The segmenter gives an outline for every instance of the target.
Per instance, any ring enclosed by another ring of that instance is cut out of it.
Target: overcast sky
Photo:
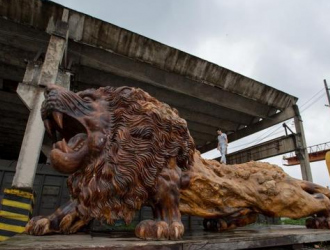
[[[283,91],[298,97],[304,123],[307,145],[314,145],[330,141],[330,108],[324,106],[327,102],[323,83],[323,79],[327,79],[330,86],[330,0],[233,0],[229,1],[221,0],[95,0],[54,0],[61,4],[119,26],[212,62]],[[266,141],[273,136],[280,136],[284,131],[278,126],[233,143],[229,144],[229,152],[258,143],[264,136]],[[324,161],[311,164],[314,182],[330,187],[330,178]],[[286,172],[297,178],[301,178],[300,166],[283,167]],[[282,166],[282,157],[275,157],[265,160]],[[218,152],[206,154],[207,157],[219,156]]]

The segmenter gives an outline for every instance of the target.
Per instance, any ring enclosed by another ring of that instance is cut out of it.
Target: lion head
[[[42,109],[42,117],[48,132],[53,138],[54,144],[50,156],[52,166],[60,172],[69,174],[68,185],[73,199],[78,201],[77,209],[81,217],[86,219],[93,218],[104,220],[111,224],[116,219],[123,218],[128,224],[132,219],[136,210],[140,209],[142,204],[148,203],[148,199],[155,190],[156,178],[162,169],[169,164],[170,159],[175,159],[178,166],[182,169],[186,169],[191,166],[195,147],[184,119],[180,118],[176,110],[150,96],[149,94],[140,89],[129,87],[89,89],[81,92],[75,93],[51,84],[45,91],[45,99]]]

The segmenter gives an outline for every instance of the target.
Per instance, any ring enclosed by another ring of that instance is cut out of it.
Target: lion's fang
[[[63,129],[63,114],[59,112],[55,111],[53,112],[52,113],[53,117],[58,126],[62,129]]]
[[[51,137],[52,139],[53,136],[51,122],[50,121],[46,119],[47,120],[42,121],[44,122],[44,126],[45,126],[47,132]]]

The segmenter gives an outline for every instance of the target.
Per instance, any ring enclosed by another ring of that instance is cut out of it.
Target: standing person
[[[226,134],[221,131],[221,129],[217,129],[218,139],[218,144],[217,148],[220,152],[221,154],[221,158],[220,163],[222,163],[226,164],[226,158],[228,143],[228,139]]]

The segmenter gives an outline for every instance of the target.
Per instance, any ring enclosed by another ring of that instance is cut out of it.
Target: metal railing
[[[320,144],[314,145],[307,147],[307,150],[308,154],[312,154],[314,153],[326,151],[330,150],[330,142],[325,142]],[[296,155],[294,151],[283,156],[283,160],[288,160],[286,159],[291,158],[296,157]]]

